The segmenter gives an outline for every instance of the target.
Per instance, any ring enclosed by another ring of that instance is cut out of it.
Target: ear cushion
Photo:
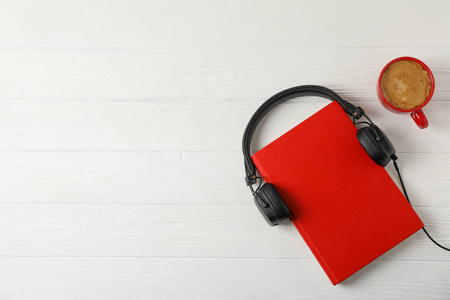
[[[256,192],[255,198],[254,196],[255,203],[263,216],[267,222],[270,226],[274,226],[287,223],[290,221],[290,211],[283,199],[276,189],[274,185],[266,183]]]
[[[357,134],[357,138],[360,143],[374,162],[381,166],[385,167],[390,161],[392,157],[396,151],[394,147],[385,134],[375,125],[369,126],[358,129]],[[375,129],[378,136],[380,138],[379,142],[375,133]]]

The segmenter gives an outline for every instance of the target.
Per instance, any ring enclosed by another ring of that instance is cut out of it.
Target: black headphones
[[[313,85],[303,85],[284,90],[276,94],[264,102],[253,115],[247,125],[243,135],[242,148],[244,159],[246,176],[245,179],[254,197],[254,201],[259,210],[269,225],[273,226],[290,222],[292,216],[290,210],[273,184],[262,182],[262,178],[257,175],[256,171],[257,169],[251,158],[250,149],[251,141],[256,128],[264,116],[277,105],[285,101],[296,97],[309,96],[317,96],[326,98],[332,101],[336,101],[351,118],[354,125],[363,124],[368,125],[358,129],[356,136],[359,142],[374,162],[379,165],[384,167],[392,160],[399,177],[406,199],[410,203],[396,160],[398,159],[395,154],[396,150],[385,134],[372,122],[361,107],[357,107],[342,98],[335,92],[325,87]],[[433,239],[423,227],[424,232],[434,243],[445,250],[450,251],[450,249],[442,246]],[[354,122],[362,117],[368,121]],[[252,185],[257,184],[259,179],[259,184],[255,191]]]
[[[257,126],[264,116],[272,109],[279,104],[289,99],[296,97],[313,95],[326,98],[332,101],[337,101],[347,114],[353,118],[353,124],[358,124],[365,123],[369,125],[357,130],[357,137],[360,143],[372,159],[379,165],[386,166],[395,155],[396,150],[384,133],[369,119],[362,108],[355,106],[342,98],[330,89],[321,86],[311,85],[304,85],[291,88],[283,91],[273,96],[263,103],[253,115],[246,128],[243,137],[242,148],[244,156],[246,175],[246,183],[250,188],[254,196],[254,200],[256,205],[268,223],[273,226],[290,222],[291,214],[288,207],[278,192],[275,186],[269,183],[264,183],[261,187],[262,179],[256,173],[256,167],[251,158],[250,152],[250,148],[252,137]],[[354,122],[364,116],[369,122]],[[257,183],[260,179],[260,185],[255,191],[252,185]]]

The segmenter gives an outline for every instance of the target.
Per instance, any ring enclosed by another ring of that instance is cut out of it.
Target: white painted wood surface
[[[0,299],[430,299],[450,299],[450,255],[430,243],[422,233],[417,233],[338,286],[333,286],[293,226],[267,227],[243,182],[241,137],[248,119],[263,100],[282,89],[301,84],[326,85],[362,107],[395,143],[411,201],[434,237],[450,246],[450,1],[229,1],[107,1],[5,0],[0,3]],[[386,112],[376,100],[375,85],[379,70],[390,60],[402,55],[415,56],[425,61],[435,73],[436,85],[435,97],[425,110],[431,126],[421,132],[408,117]],[[262,147],[328,103],[310,96],[302,101],[291,101],[275,109],[264,121],[255,138],[253,149]],[[398,184],[392,165],[386,168]]]

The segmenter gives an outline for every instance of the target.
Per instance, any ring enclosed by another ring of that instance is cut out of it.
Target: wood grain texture
[[[190,102],[176,101],[139,102],[131,104],[127,102],[81,102],[73,101],[60,103],[52,101],[0,101],[0,110],[3,114],[0,120],[0,149],[7,150],[137,150],[166,151],[240,151],[243,131],[252,114],[264,100],[254,101],[196,101]],[[401,152],[450,152],[450,120],[447,115],[450,108],[450,101],[433,101],[424,110],[429,119],[430,127],[420,132],[408,115],[397,115],[385,110],[378,101],[355,101],[353,97],[347,100],[364,108],[373,121],[394,141],[396,149]],[[308,96],[306,103],[294,100],[277,107],[269,113],[255,134],[253,145],[254,149],[264,146],[326,105],[329,101]]]
[[[374,101],[376,97],[374,92],[379,72],[393,58],[406,55],[419,57],[425,61],[433,71],[437,87],[434,99],[445,101],[450,100],[450,89],[446,83],[450,81],[450,46],[434,47],[392,47],[378,48],[356,47],[332,49],[318,48],[219,49],[104,49],[2,50],[0,57],[0,77],[2,84],[0,91],[0,100],[49,100],[62,101],[66,100],[87,101],[97,100],[112,101],[160,101],[163,105],[165,100],[188,101],[199,100],[213,102],[224,100],[229,101],[239,101],[247,100],[260,101],[284,88],[302,84],[321,84],[336,90],[343,96],[359,100]]]
[[[8,276],[2,276],[0,281],[4,297],[11,300],[22,299],[104,299],[265,299],[281,298],[286,299],[315,299],[319,298],[332,299],[442,299],[449,293],[448,280],[450,266],[449,262],[377,262],[370,265],[359,273],[338,286],[332,286],[316,261],[293,260],[227,259],[179,259],[113,258],[13,258],[0,258],[0,271]],[[46,287],[50,282],[52,287]]]
[[[74,204],[35,205],[0,204],[0,244],[0,256],[14,256],[27,257],[31,256],[54,257],[118,257],[215,258],[301,259],[316,260],[292,224],[273,228],[269,228],[252,203],[248,201],[248,205],[162,205],[88,204],[84,205]],[[384,261],[388,264],[393,261],[428,261],[433,262],[446,261],[448,254],[437,248],[428,240],[423,232],[420,231],[381,257],[376,261]],[[450,213],[450,208],[416,208],[417,212],[435,238],[445,244],[450,244],[450,233],[446,229],[450,226],[450,222],[447,217]]]
[[[268,48],[302,47],[340,47],[359,46],[368,47],[391,46],[450,46],[447,34],[450,30],[447,17],[448,3],[443,0],[430,3],[418,0],[410,1],[365,1],[364,6],[352,0],[338,1],[318,1],[310,2],[293,0],[280,2],[276,1],[212,1],[200,0],[189,2],[172,0],[166,1],[135,1],[105,0],[89,1],[47,0],[43,3],[27,0],[7,1],[8,5],[0,15],[0,27],[5,28],[0,44],[0,48]]]
[[[391,139],[398,151],[399,162],[413,205],[432,235],[445,244],[450,245],[450,172],[450,85],[449,1],[356,1],[352,0],[288,1],[136,1],[0,0],[0,299],[281,299],[449,299],[450,257],[426,239],[420,231],[341,284],[333,287],[293,225],[269,228],[252,203],[252,196],[244,185],[241,140],[246,123],[261,102],[282,89],[301,84],[320,84],[336,90],[340,95],[363,108]],[[376,100],[375,85],[379,70],[390,60],[403,54],[423,59],[435,73],[436,94],[425,110],[431,126],[421,132],[407,116],[386,112]],[[315,97],[290,101],[274,109],[262,122],[251,145],[253,150],[263,147],[328,103]],[[398,185],[393,166],[386,169]]]
[[[0,151],[0,191],[0,203],[5,204],[120,204],[197,205],[253,205],[251,194],[243,182],[244,171],[242,154],[238,151],[232,152],[179,152],[123,151],[13,151]],[[415,207],[450,208],[449,198],[450,180],[450,153],[398,153],[399,163],[408,193]],[[386,169],[395,182],[400,185],[396,172],[391,163]],[[364,170],[359,171],[364,177]]]

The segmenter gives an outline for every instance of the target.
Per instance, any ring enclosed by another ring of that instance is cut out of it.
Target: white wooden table
[[[398,151],[399,161],[413,205],[435,238],[450,246],[450,3],[446,1],[234,1],[125,1],[117,0],[71,1],[59,0],[31,1],[0,1],[0,299],[378,299],[450,299],[450,254],[434,246],[421,231],[334,288],[292,224],[270,228],[260,216],[245,185],[241,141],[244,126],[259,105],[276,92],[295,85],[314,84],[329,86],[348,100],[362,106],[391,139]],[[396,115],[384,110],[376,99],[375,86],[379,71],[390,59],[405,55],[421,58],[434,72],[436,83],[435,97],[425,110],[431,127],[420,131],[408,115]],[[327,104],[326,100],[311,97],[278,106],[264,121],[254,140],[253,150],[257,150]],[[398,184],[391,164],[386,168]]]

